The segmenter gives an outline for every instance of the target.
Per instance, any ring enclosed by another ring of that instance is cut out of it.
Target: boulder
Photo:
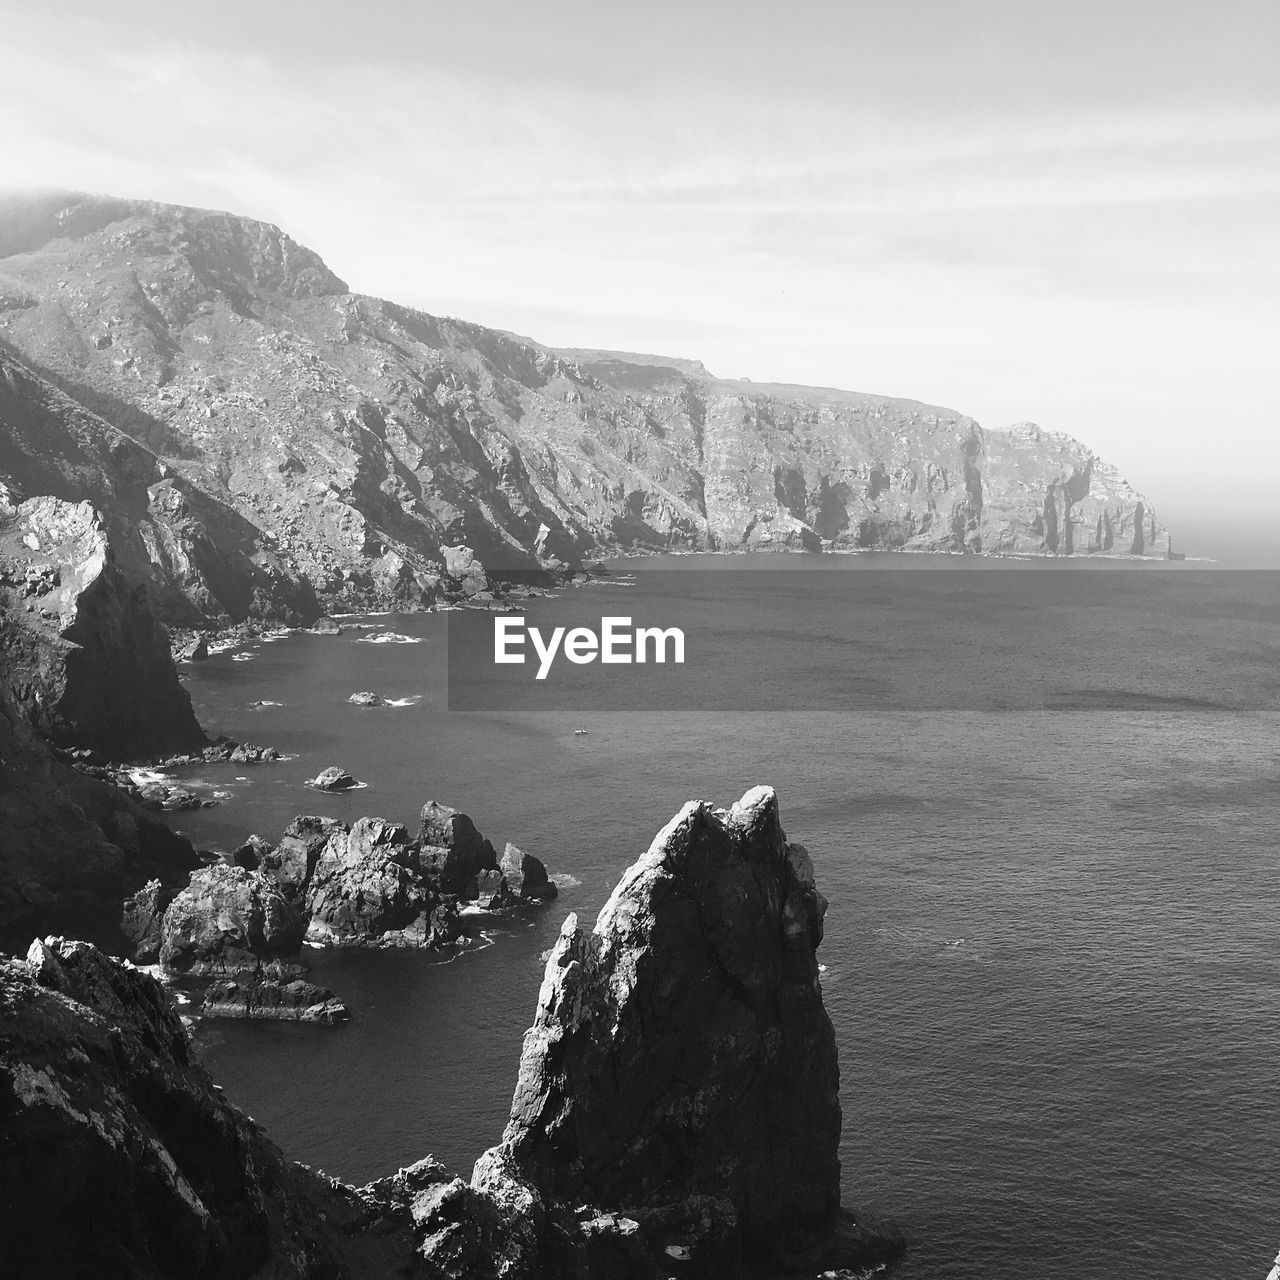
[[[180,660],[191,662],[206,661],[210,656],[207,641],[205,635],[199,635],[181,650],[179,654]]]
[[[167,970],[195,974],[218,974],[256,968],[259,960],[297,955],[306,930],[298,911],[269,876],[237,866],[215,864],[193,873],[188,886],[177,894],[163,916],[160,962]]]
[[[726,812],[700,802],[687,804],[626,873],[589,931],[569,915],[548,961],[534,1025],[525,1038],[519,1077],[500,1154],[549,1201],[628,1209],[658,1251],[677,1244],[705,1274],[737,1276],[744,1255],[778,1267],[870,1265],[894,1255],[902,1242],[858,1227],[840,1213],[838,1066],[833,1028],[824,1010],[816,956],[826,902],[816,890],[809,856],[784,838],[774,791],[760,786]]]
[[[326,615],[319,618],[311,628],[312,632],[319,635],[339,635],[343,632],[341,625],[331,617]]]
[[[385,705],[385,700],[378,694],[367,691],[362,691],[351,694],[348,699],[348,703],[363,707],[379,707]]]
[[[498,870],[498,861],[491,843],[482,837],[469,817],[457,810],[430,800],[420,812],[419,841],[424,845],[448,850],[439,867],[441,892],[453,894],[465,893],[472,881],[481,870]]]
[[[361,785],[353,776],[338,766],[330,766],[305,784],[318,790],[337,791],[354,788]]]
[[[349,1011],[333,992],[299,979],[286,981],[255,975],[251,978],[218,978],[206,988],[201,1008],[201,1016],[293,1021],[335,1024],[349,1019]]]
[[[550,879],[544,865],[539,859],[509,842],[505,846],[499,867],[511,892],[515,897],[530,900],[550,900],[558,896],[558,888]]]
[[[365,818],[356,823],[350,832],[336,831],[321,849],[305,898],[309,919],[306,936],[309,941],[339,946],[372,942],[385,933],[406,928],[433,905],[434,896],[428,883],[412,868],[413,856],[404,827],[375,818]]]

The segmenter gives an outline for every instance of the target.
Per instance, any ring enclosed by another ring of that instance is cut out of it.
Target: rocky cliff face
[[[109,784],[80,773],[62,761],[36,733],[4,684],[0,681],[0,946],[29,939],[34,929],[73,924],[86,929],[114,923],[121,898],[153,877],[169,882],[182,881],[197,862],[193,847]]]
[[[571,916],[550,959],[503,1143],[482,1156],[465,1182],[430,1157],[364,1188],[350,1188],[287,1162],[258,1126],[225,1101],[192,1055],[185,1029],[158,982],[84,944],[53,937],[34,943],[25,961],[0,957],[0,1216],[6,1224],[4,1263],[15,1276],[296,1277],[421,1277],[425,1280],[659,1280],[676,1275],[720,1280],[886,1263],[902,1250],[900,1238],[860,1225],[839,1210],[837,1062],[814,961],[824,907],[806,853],[784,839],[772,791],[759,787],[727,812],[687,805],[625,876],[589,934]],[[218,1000],[252,1000],[236,986],[220,985]]]
[[[219,213],[71,195],[0,208],[0,338],[152,457],[164,474],[147,485],[146,552],[156,574],[175,581],[206,616],[233,619],[299,607],[309,587],[332,606],[427,602],[450,577],[446,547],[471,547],[490,567],[515,567],[620,549],[830,546],[1073,554],[1101,551],[1164,556],[1169,538],[1148,504],[1078,442],[1029,430],[990,432],[951,410],[878,396],[717,380],[695,362],[596,352],[556,352],[498,332],[350,293],[319,259],[273,227]],[[3,480],[27,496],[46,491],[23,457],[8,464]]]
[[[56,745],[94,749],[117,758],[201,746],[206,742],[172,662],[168,634],[161,624],[145,587],[131,584],[117,560],[106,525],[93,506],[45,496],[23,502],[0,527],[0,647],[5,681],[37,729]]]

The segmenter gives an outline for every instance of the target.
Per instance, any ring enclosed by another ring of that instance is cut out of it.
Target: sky
[[[1280,523],[1269,514],[1280,471],[1280,6],[1272,0],[1071,0],[846,0],[518,3],[496,0],[190,4],[0,0],[5,53],[0,85],[0,186],[66,188],[222,208],[274,222],[319,253],[356,290],[565,345],[698,357],[717,375],[834,386],[948,405],[993,428],[1027,420],[1080,437],[1149,496],[1183,551],[1280,563]]]

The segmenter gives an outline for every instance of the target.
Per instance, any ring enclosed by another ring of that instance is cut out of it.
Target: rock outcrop
[[[276,845],[252,835],[229,859],[195,871],[180,892],[153,880],[125,902],[122,926],[140,963],[157,959],[171,973],[197,975],[233,975],[270,966],[272,978],[292,970],[303,942],[332,946],[447,946],[468,940],[460,905],[474,903],[493,913],[526,910],[555,897],[556,888],[539,860],[509,844],[505,862],[512,880],[499,867],[492,847],[467,815],[430,801],[424,808],[418,836],[411,838],[406,826],[378,817],[363,817],[350,826],[335,819],[302,814],[291,821]]]
[[[268,876],[237,866],[214,864],[192,874],[188,886],[176,895],[165,911],[161,923],[160,963],[171,972],[196,975],[232,973],[257,969],[263,960],[283,961],[298,954],[305,936],[305,924],[297,909]]]
[[[822,1004],[815,957],[824,909],[806,853],[783,837],[773,792],[758,787],[726,813],[698,803],[684,807],[622,880],[589,933],[570,916],[549,959],[503,1142],[480,1157],[468,1182],[429,1157],[363,1188],[348,1187],[287,1162],[256,1125],[226,1102],[192,1056],[186,1030],[160,984],[86,944],[51,937],[33,945],[26,962],[0,958],[0,1213],[6,1223],[5,1263],[16,1277],[122,1274],[226,1280],[242,1276],[430,1280],[662,1280],[675,1274],[728,1280],[886,1264],[902,1250],[901,1238],[857,1223],[839,1207],[839,1109],[834,1038]],[[211,997],[221,1012],[252,1011],[254,997],[239,979],[213,984]],[[369,831],[370,844],[404,848],[398,832]],[[315,990],[300,984],[292,1006],[301,1010]],[[258,999],[288,1003],[283,987]]]
[[[111,960],[89,945],[52,937],[33,945],[28,962],[0,957],[0,1220],[4,1221],[3,1270],[16,1280],[56,1277],[145,1276],[166,1280],[238,1280],[252,1274],[289,1280],[396,1275],[425,1277],[408,1216],[381,1222],[379,1234],[348,1235],[368,1209],[356,1194],[286,1160],[260,1127],[224,1099],[192,1053],[186,1032],[164,988],[147,975]]]
[[[180,884],[197,862],[195,849],[110,783],[80,772],[57,755],[33,729],[1,679],[0,682],[0,945],[24,945],[34,931],[74,925],[87,931],[115,925],[120,901],[153,878],[168,884]]]
[[[346,1021],[349,1017],[347,1008],[332,991],[298,979],[288,981],[257,975],[215,979],[206,987],[201,1006],[201,1014],[206,1017],[261,1019],[332,1024]]]
[[[314,621],[323,610],[422,606],[442,596],[482,598],[504,571],[569,565],[587,556],[615,550],[846,548],[1166,556],[1170,543],[1151,506],[1080,442],[1026,428],[988,431],[955,410],[876,395],[718,379],[695,361],[594,351],[557,351],[495,331],[355,294],[279,229],[228,214],[68,194],[54,216],[13,206],[0,216],[0,294],[22,304],[0,307],[0,338],[28,363],[9,361],[15,386],[41,376],[76,400],[61,436],[79,468],[61,488],[25,434],[0,455],[0,481],[14,493],[94,501],[136,530],[137,573],[164,587],[170,612],[224,622],[266,616]],[[272,263],[312,262],[307,282]],[[127,476],[112,459],[116,447],[131,459]],[[276,247],[248,256],[245,244]]]
[[[548,961],[534,1025],[527,1034],[509,1124],[497,1154],[548,1201],[626,1211],[659,1254],[669,1245],[686,1250],[707,1275],[736,1275],[749,1257],[791,1270],[861,1264],[892,1256],[896,1245],[841,1214],[838,1148],[842,1127],[834,1031],[823,1006],[816,956],[826,903],[816,889],[810,856],[783,836],[774,791],[757,787],[726,812],[691,802],[659,833],[648,852],[627,871],[589,932],[569,915]]]
[[[131,585],[118,562],[104,521],[94,506],[43,496],[24,501],[0,526],[0,661],[8,687],[37,729],[57,746],[94,749],[115,759],[204,745],[205,740],[172,661],[168,638],[145,587]]]

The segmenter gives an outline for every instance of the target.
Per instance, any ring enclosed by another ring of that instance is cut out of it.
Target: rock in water
[[[544,864],[536,857],[508,841],[505,847],[500,864],[500,869],[512,894],[523,899],[542,900],[554,899],[559,893],[555,883],[550,880]]]
[[[214,864],[192,874],[189,884],[174,899],[164,914],[159,958],[167,970],[197,974],[217,974],[257,968],[260,959],[280,959],[298,954],[306,929],[298,911],[269,876],[237,866]]]
[[[418,839],[422,845],[435,850],[444,850],[439,870],[441,890],[446,893],[467,894],[475,877],[482,871],[499,869],[497,856],[491,843],[481,835],[468,815],[448,806],[430,800],[422,807]]]
[[[348,703],[363,707],[379,707],[384,705],[384,699],[379,695],[370,691],[361,691],[349,695]]]
[[[297,979],[285,981],[255,975],[241,980],[230,978],[215,980],[206,988],[201,1009],[202,1016],[254,1019],[266,1019],[333,1024],[345,1021],[350,1017],[347,1008],[332,991]]]
[[[329,766],[306,784],[316,789],[332,791],[350,789],[360,785],[352,775],[337,766]]]
[[[845,1255],[826,1247],[847,1226],[839,1212],[839,1072],[833,1028],[823,1006],[816,956],[826,902],[816,890],[809,855],[784,837],[772,788],[752,789],[728,812],[691,802],[661,831],[646,854],[627,871],[589,932],[570,915],[548,960],[534,1025],[527,1034],[511,1114],[499,1153],[549,1201],[626,1209],[659,1244],[680,1243],[709,1274],[733,1275],[745,1250],[780,1265],[845,1265],[890,1255],[895,1244],[870,1232],[850,1241]]]

